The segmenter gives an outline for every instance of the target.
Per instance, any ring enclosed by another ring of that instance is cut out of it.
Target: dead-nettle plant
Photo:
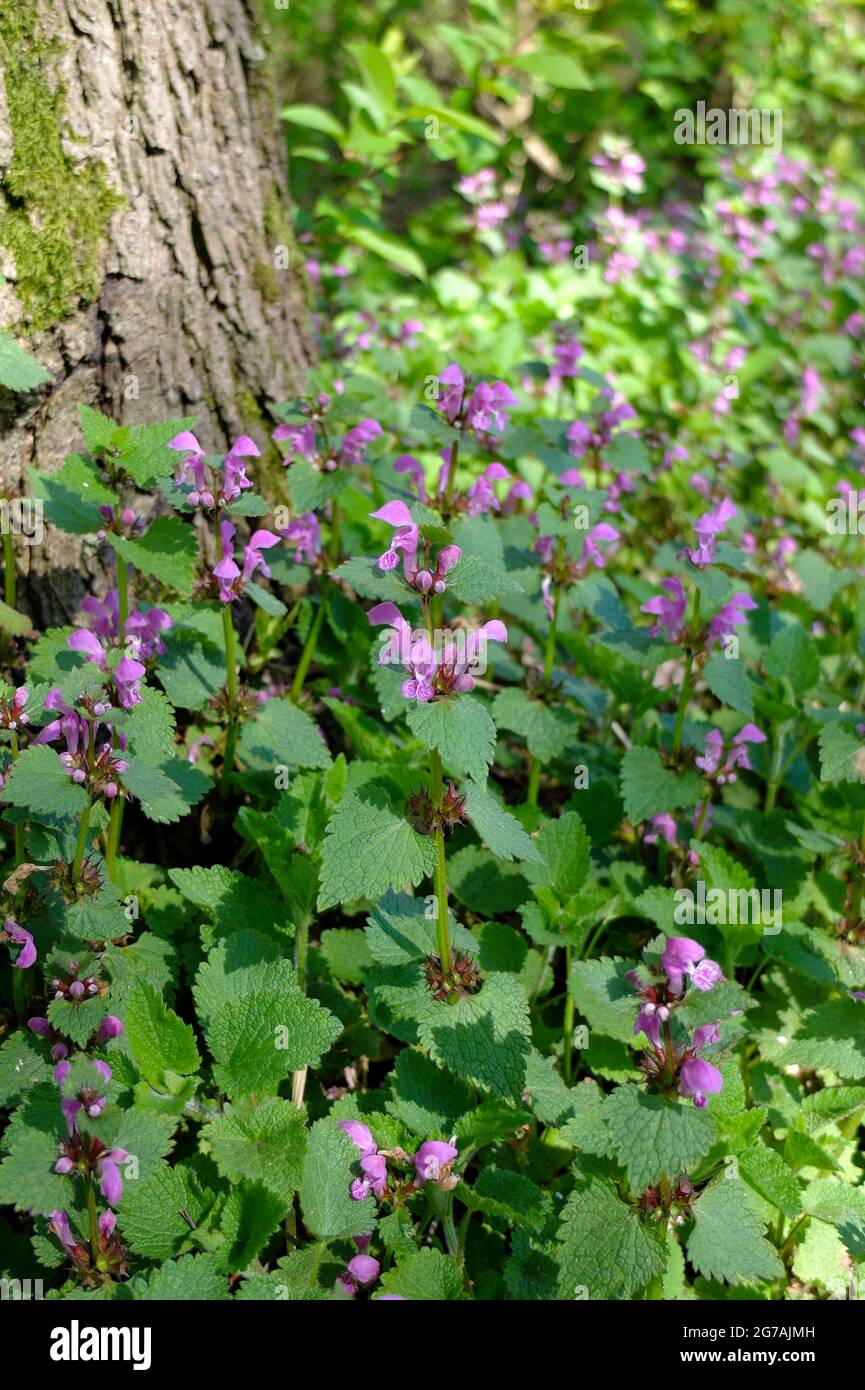
[[[790,538],[755,518],[747,470],[717,470],[690,502],[688,460],[585,362],[583,344],[562,324],[520,389],[450,362],[431,374],[412,409],[373,419],[366,387],[324,373],[311,396],[281,405],[272,441],[246,434],[210,454],[190,418],[129,427],[82,407],[80,446],[57,473],[33,478],[43,528],[70,532],[114,569],[66,627],[36,633],[18,579],[23,553],[13,507],[3,517],[5,596],[0,611],[0,954],[10,987],[0,1059],[0,1102],[13,1116],[0,1138],[0,1199],[32,1236],[50,1295],[135,1296],[424,1298],[637,1298],[747,1286],[776,1299],[813,1269],[798,1259],[808,1233],[857,1259],[855,1131],[865,1107],[862,1047],[865,842],[862,646],[855,643],[855,586],[820,549],[820,517],[799,584],[786,579]],[[603,149],[603,179],[642,179],[626,150]],[[262,495],[258,460],[271,443],[283,458],[276,495]],[[766,1114],[775,1074],[784,1081],[784,1106]],[[823,600],[830,587],[844,596],[830,625]],[[502,1274],[484,1253],[493,1228]]]

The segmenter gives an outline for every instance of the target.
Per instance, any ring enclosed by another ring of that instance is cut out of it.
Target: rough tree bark
[[[214,453],[236,432],[252,433],[264,445],[267,407],[299,389],[311,357],[303,271],[290,234],[278,123],[272,100],[265,37],[256,0],[0,0],[0,269],[0,321],[53,374],[51,383],[31,397],[0,395],[0,497],[25,487],[28,465],[52,472],[80,444],[77,403],[95,405],[124,424],[194,413],[202,443]],[[48,577],[29,591],[38,622],[68,622],[100,562],[73,539],[48,532],[45,543],[24,558]]]

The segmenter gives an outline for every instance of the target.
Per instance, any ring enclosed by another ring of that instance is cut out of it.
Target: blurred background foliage
[[[561,413],[561,398],[549,405],[552,390],[571,392],[570,405],[584,410],[604,380],[634,405],[647,441],[686,436],[717,463],[760,461],[775,487],[809,491],[809,464],[862,462],[849,434],[860,418],[862,306],[865,9],[861,5],[795,0],[628,0],[601,4],[591,0],[373,1],[268,1],[298,234],[316,294],[324,385],[337,374],[396,427],[403,387],[416,399],[425,377],[456,356],[470,369],[502,375],[536,396],[539,413]],[[759,147],[675,143],[675,111],[706,107],[781,110],[784,154]],[[555,342],[576,337],[585,352],[578,382],[548,377]]]

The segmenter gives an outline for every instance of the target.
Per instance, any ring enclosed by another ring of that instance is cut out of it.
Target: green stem
[[[701,840],[711,799],[710,793],[704,799],[701,808],[697,826],[695,832],[695,839]]]
[[[86,1201],[89,1220],[91,1250],[93,1263],[95,1267],[100,1256],[100,1239],[96,1206],[94,1182],[92,1176],[88,1175],[85,1181]]]
[[[89,799],[82,815],[72,868],[72,876],[73,886],[77,884],[79,877],[85,853],[92,808],[92,797]]]
[[[299,987],[305,991],[306,969],[309,935],[309,922],[305,917],[297,931],[295,941],[295,969]]]
[[[105,857],[107,874],[112,878],[119,843],[122,823],[123,805],[122,797],[117,796],[112,803],[110,814]]]
[[[14,825],[14,844],[15,868],[19,867],[24,862],[24,844],[25,824],[17,821]],[[17,734],[13,734],[11,745],[11,754],[14,763],[20,752]]]
[[[694,673],[694,659],[689,648],[684,678],[679,700],[673,737],[672,751],[674,755],[678,753],[681,745],[686,710],[693,685]],[[700,608],[700,590],[695,588],[694,593],[691,626],[690,630],[692,643],[696,641]]]
[[[563,1039],[563,1068],[565,1080],[570,1085],[572,1071],[572,1065],[575,1007],[575,1001],[568,987],[570,978],[572,958],[572,949],[571,945],[565,945],[565,954],[566,984],[567,991],[564,1010]]]
[[[14,609],[17,601],[17,578],[16,574],[13,537],[11,533],[3,533],[3,546],[5,581],[4,598],[7,606]]]
[[[332,502],[331,511],[331,537],[330,556],[332,565],[334,568],[339,564],[340,554],[340,511],[338,498],[334,498]]]
[[[228,698],[228,724],[220,783],[220,798],[225,799],[229,792],[238,734],[238,683],[236,649],[237,649],[236,637],[230,603],[223,606],[223,620],[224,646],[226,662],[226,686]]]
[[[783,730],[776,730],[773,735],[773,754],[766,791],[764,807],[764,813],[768,815],[774,808],[777,794],[783,775],[782,765],[783,759],[784,735]]]
[[[444,498],[443,509],[446,519],[450,509],[451,501],[456,480],[458,457],[458,444],[455,440],[451,447],[451,456],[448,468],[448,475]]]
[[[117,553],[118,618],[118,626],[119,644],[123,649],[126,639],[126,628],[129,612],[128,564],[124,557]]]
[[[451,966],[451,946],[449,934],[447,887],[446,855],[443,830],[439,827],[435,832],[437,859],[434,871],[434,889],[436,900],[436,931],[438,956],[444,973],[449,976]],[[441,759],[439,751],[433,748],[430,752],[430,760],[433,806],[441,806],[443,785]]]
[[[291,696],[293,700],[297,699],[303,688],[307,673],[315,652],[325,615],[325,608],[324,595],[322,594],[316,614],[307,636],[295,674],[291,689]]]
[[[555,659],[555,647],[561,595],[561,585],[556,585],[553,602],[553,614],[546,636],[543,669],[543,685],[548,688]],[[538,797],[541,769],[540,764],[534,756],[530,754],[529,769],[529,777],[526,800],[528,805],[534,806],[538,805]]]
[[[854,923],[861,921],[863,889],[865,889],[865,882],[862,871],[858,866],[854,865],[854,871],[859,874],[854,888],[851,905],[852,916]],[[859,842],[860,853],[865,857],[865,818],[863,824]]]

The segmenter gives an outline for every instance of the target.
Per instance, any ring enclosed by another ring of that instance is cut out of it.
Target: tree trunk
[[[28,465],[52,472],[81,442],[76,406],[93,404],[124,424],[193,413],[206,451],[217,453],[236,432],[250,433],[265,447],[268,405],[300,390],[311,356],[304,275],[288,222],[280,138],[256,0],[0,0],[0,269],[0,322],[47,367],[53,381],[31,397],[0,395],[0,496],[26,491]],[[100,561],[73,539],[47,529],[45,544],[17,555],[51,580],[27,591],[39,623],[68,622]]]

